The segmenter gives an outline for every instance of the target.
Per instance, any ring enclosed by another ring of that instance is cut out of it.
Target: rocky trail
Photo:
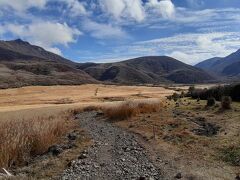
[[[81,154],[77,160],[73,161],[68,169],[62,175],[61,179],[86,179],[93,180],[136,179],[164,179],[161,170],[155,166],[153,162],[150,159],[148,153],[142,145],[138,139],[137,135],[133,134],[113,125],[113,124],[105,121],[94,112],[86,112],[78,115],[77,118],[81,123],[81,127],[85,129],[89,134],[93,140],[93,145],[86,150]]]

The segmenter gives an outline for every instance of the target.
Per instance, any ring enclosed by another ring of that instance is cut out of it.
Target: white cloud
[[[50,52],[54,53],[58,55],[63,55],[60,49],[55,47],[47,47],[46,50],[48,50]]]
[[[112,54],[119,54],[119,57],[125,56],[164,55],[170,55],[185,62],[193,64],[200,60],[215,56],[224,56],[236,50],[239,46],[240,39],[238,34],[232,32],[239,32],[240,12],[240,8],[228,8],[195,10],[191,7],[199,8],[202,4],[202,0],[187,0],[190,8],[184,8],[175,6],[172,0],[92,0],[88,1],[84,0],[0,0],[0,35],[3,39],[5,34],[11,32],[15,37],[22,38],[56,53],[61,53],[56,47],[58,45],[67,45],[72,42],[75,42],[76,38],[82,33],[75,28],[71,28],[66,24],[61,22],[69,22],[69,24],[79,24],[84,31],[97,39],[115,39],[119,40],[129,38],[128,32],[133,33],[136,39],[142,39],[140,32],[151,33],[143,38],[162,36],[168,34],[179,33],[174,36],[136,43],[122,47],[115,47]],[[40,9],[47,8],[46,14],[34,13],[27,11],[31,8],[36,8]],[[178,34],[181,32],[185,32],[185,30],[198,33]],[[111,59],[110,55],[105,59]],[[99,43],[99,41],[95,41],[92,43]],[[56,22],[48,22],[54,20]],[[105,41],[100,42],[105,44]]]
[[[196,64],[196,62],[193,63],[194,60],[201,58],[200,60],[202,60],[200,61],[208,59],[210,58],[209,55],[205,54],[202,54],[200,57],[199,54],[194,54],[186,52],[174,51],[168,54],[165,55],[167,55],[183,62],[189,64]]]
[[[139,22],[143,21],[145,17],[145,13],[144,9],[142,5],[142,1],[140,0],[126,0],[127,4],[127,11],[130,16],[131,17],[135,19],[135,20]]]
[[[23,12],[29,9],[30,8],[34,7],[35,8],[44,8],[47,2],[47,0],[0,0],[0,9],[3,8],[10,8],[19,12]]]
[[[125,1],[121,0],[101,0],[100,3],[101,8],[105,11],[110,15],[114,16],[114,18],[119,19],[122,15],[123,12],[126,7],[126,5]]]
[[[110,15],[112,15],[115,19],[119,19],[123,17],[125,18],[129,18],[133,19],[138,22],[140,22],[144,20],[145,16],[145,11],[143,5],[142,0],[99,0],[99,3],[103,12],[105,12]]]
[[[23,38],[29,41],[34,44],[41,46],[48,50],[59,54],[60,50],[53,46],[59,45],[63,45],[67,46],[70,43],[75,42],[76,35],[77,36],[83,34],[77,29],[69,27],[66,23],[63,24],[51,22],[38,22],[30,24],[26,25],[10,24],[4,26],[5,32],[9,32],[18,37]]]
[[[127,33],[120,28],[121,27],[114,26],[110,24],[101,24],[93,21],[87,20],[83,23],[83,27],[86,31],[90,32],[91,36],[92,36],[98,39],[115,39],[128,38],[128,37]]]
[[[197,33],[181,34],[169,37],[150,40],[148,41],[143,41],[139,42],[119,48],[114,54],[122,54],[130,56],[134,55],[136,56],[159,55],[168,55],[189,64],[195,64],[199,61],[218,56],[222,56],[222,57],[226,56],[240,48],[240,37],[239,33],[235,32],[220,32],[218,33]]]
[[[156,14],[158,13],[152,13],[148,15],[148,20],[143,23],[142,23],[145,27],[157,29],[163,29],[165,30],[175,28],[173,29],[179,28],[186,27],[190,31],[196,31],[204,33],[209,32],[211,32],[238,31],[239,27],[240,17],[240,9],[238,8],[230,8],[212,9],[196,10],[186,9],[188,8],[175,7],[175,11],[174,15],[170,18],[160,18]]]
[[[101,6],[102,11],[108,15],[109,15],[118,20],[123,19],[127,21],[131,20],[132,19],[138,22],[142,22],[147,18],[145,17],[149,17],[151,18],[152,16],[160,18],[159,17],[159,16],[165,19],[172,18],[175,16],[175,7],[171,0],[149,0],[144,4],[142,0],[99,0],[100,8]]]
[[[175,7],[171,0],[149,0],[147,4],[146,3],[146,7],[153,11],[153,13],[159,14],[160,15],[164,18],[166,19],[171,18],[175,16]]]
[[[76,16],[87,15],[88,13],[83,3],[78,1],[79,0],[58,0],[64,2],[66,4],[69,11],[68,14],[69,12],[70,16]]]

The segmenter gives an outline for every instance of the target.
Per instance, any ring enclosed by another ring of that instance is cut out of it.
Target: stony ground
[[[97,118],[97,114],[92,112],[87,112],[78,115],[78,119],[80,120],[82,128],[88,131],[92,138],[94,142],[93,146],[90,147],[81,154],[77,160],[73,161],[68,169],[62,175],[61,179],[91,179],[95,180],[98,179],[102,180],[127,179],[165,179],[161,174],[161,170],[156,167],[149,158],[148,154],[143,146],[139,142],[137,136],[122,129],[117,127],[110,123],[105,121],[101,118]]]

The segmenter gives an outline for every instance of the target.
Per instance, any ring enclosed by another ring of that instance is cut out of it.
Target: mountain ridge
[[[194,66],[200,68],[207,71],[210,71],[218,75],[225,77],[229,77],[236,78],[240,76],[240,49],[227,56],[222,58],[212,58],[201,62]]]
[[[93,78],[83,71],[75,67],[76,63],[73,62],[53,53],[49,52],[38,46],[31,45],[30,43],[19,39],[11,41],[0,41],[0,88],[7,88],[27,86],[34,85],[74,85],[88,83],[98,83],[98,81]]]
[[[102,81],[108,81],[120,83],[126,82],[129,83],[138,83],[136,82],[144,83],[148,83],[146,82],[153,83],[192,83],[205,82],[213,79],[213,77],[202,70],[186,64],[173,58],[166,56],[147,56],[145,57],[141,57],[114,63],[103,63],[99,64],[95,63],[82,64],[77,67],[86,72],[96,79]],[[132,80],[129,75],[126,78],[125,74],[131,74]],[[106,79],[106,74],[108,74],[110,78]],[[191,77],[187,77],[190,73]]]
[[[36,57],[48,60],[55,61],[60,61],[67,64],[70,64],[75,63],[71,61],[58,55],[51,52],[47,51],[43,48],[39,46],[33,45],[26,41],[24,41],[20,39],[15,39],[17,40],[5,41],[0,41],[0,48],[15,52],[16,53],[20,53],[20,54],[29,56]],[[0,58],[1,60],[1,56]]]
[[[140,57],[119,62],[111,63],[76,63],[53,53],[49,52],[38,46],[32,45],[29,43],[20,39],[10,41],[0,41],[0,88],[11,87],[16,87],[30,85],[74,85],[86,83],[106,83],[129,84],[131,85],[136,84],[150,84],[173,83],[202,83],[216,80],[211,75],[202,70],[184,63],[168,56],[152,56]]]

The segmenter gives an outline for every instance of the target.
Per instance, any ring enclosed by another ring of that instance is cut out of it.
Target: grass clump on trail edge
[[[233,146],[226,148],[221,150],[221,155],[220,155],[222,160],[234,166],[240,166],[240,145],[239,147]]]
[[[81,108],[77,108],[71,109],[68,111],[70,115],[75,116],[80,113],[85,112],[93,111],[97,111],[101,108],[97,106],[88,106]]]
[[[1,121],[0,124],[0,166],[1,168],[5,167],[5,168],[17,166],[23,166],[27,164],[31,159],[46,152],[47,152],[48,148],[59,141],[62,136],[64,135],[74,126],[72,122],[70,122],[69,118],[70,114],[65,113],[58,116],[53,116],[38,118],[29,119],[15,120]]]
[[[122,103],[109,107],[102,107],[101,109],[106,117],[107,117],[111,120],[123,120],[128,119],[142,113],[150,113],[159,111],[162,107],[163,109],[163,104],[159,101],[152,101],[148,100],[150,101],[138,101],[140,102],[134,101],[122,102]]]

